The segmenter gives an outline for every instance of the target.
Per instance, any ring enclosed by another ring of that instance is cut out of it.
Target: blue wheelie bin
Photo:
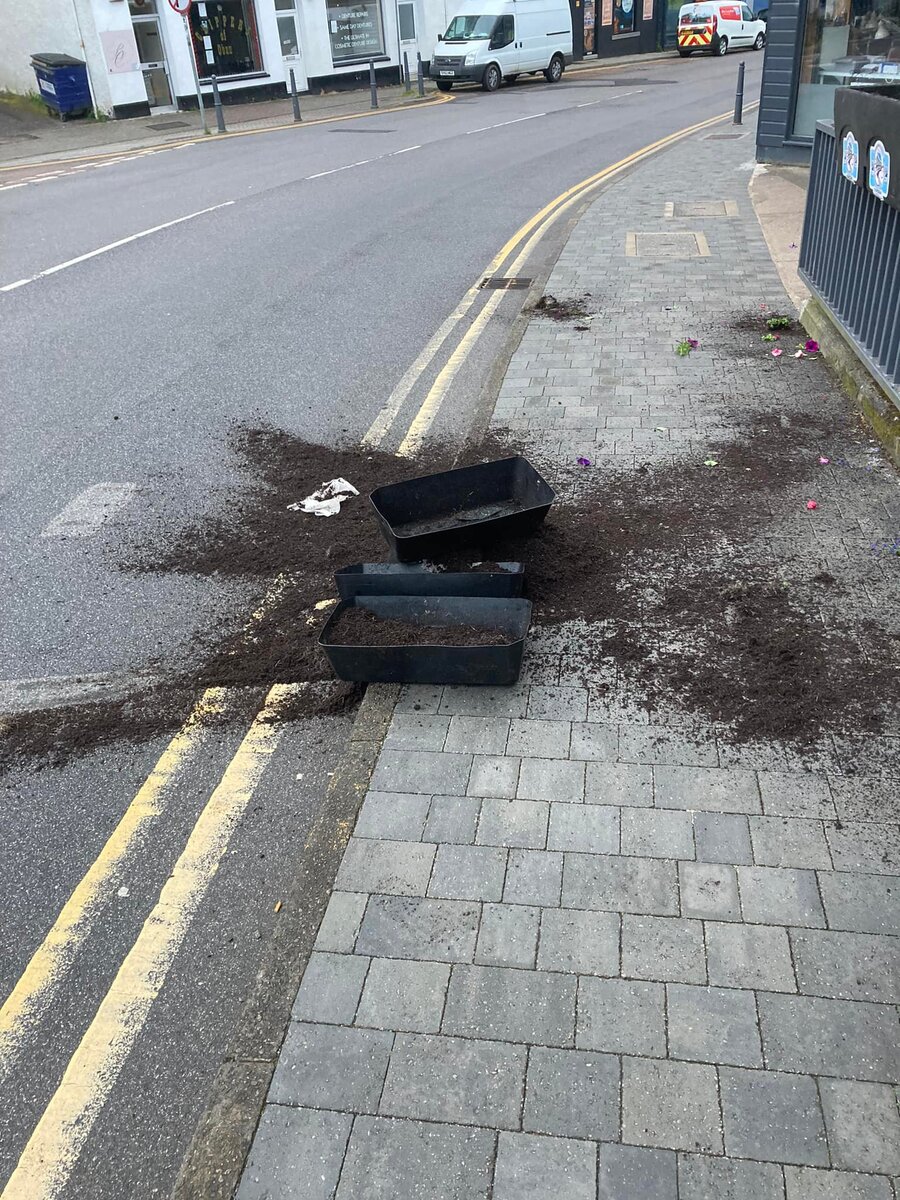
[[[92,107],[86,64],[82,61],[64,54],[41,53],[32,55],[32,62],[41,98],[50,113],[58,115],[61,121],[74,114],[83,114],[91,111]]]

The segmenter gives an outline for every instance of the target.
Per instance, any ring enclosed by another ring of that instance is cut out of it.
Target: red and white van
[[[677,36],[679,55],[688,58],[695,50],[723,56],[729,49],[742,47],[760,50],[766,45],[766,23],[754,16],[748,4],[725,0],[710,1],[683,5],[679,12]]]

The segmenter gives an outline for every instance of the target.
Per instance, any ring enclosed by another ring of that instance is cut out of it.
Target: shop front
[[[570,0],[573,23],[573,46],[576,57],[595,56],[605,58],[655,51],[658,41],[656,5],[664,0]]]

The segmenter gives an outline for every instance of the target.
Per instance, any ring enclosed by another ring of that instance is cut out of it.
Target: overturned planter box
[[[542,523],[555,499],[555,492],[523,456],[514,457],[452,470],[380,487],[371,493],[370,498],[383,533],[395,557],[401,562],[421,560],[439,560],[451,550],[467,545],[485,544],[530,533]]]
[[[497,569],[480,570],[473,564],[473,570],[465,572],[447,572],[437,569],[428,569],[423,563],[365,563],[348,566],[334,574],[340,598],[346,601],[358,595],[455,596],[517,597],[522,595],[524,580],[524,568],[520,562],[492,563]]]
[[[473,686],[497,686],[515,684],[520,674],[525,639],[531,619],[531,603],[525,599],[463,596],[358,596],[339,604],[323,629],[319,643],[340,680],[362,682],[457,684]],[[479,645],[425,643],[412,645],[350,645],[333,640],[342,615],[353,607],[364,609],[380,618],[443,631],[466,627],[495,631],[508,640]]]

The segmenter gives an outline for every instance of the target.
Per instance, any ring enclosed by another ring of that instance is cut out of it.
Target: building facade
[[[768,37],[761,92],[757,137],[757,157],[760,161],[809,162],[817,120],[833,119],[834,94],[838,87],[867,87],[875,84],[900,89],[900,0],[771,0],[768,19]]]
[[[605,58],[649,52],[656,49],[660,41],[659,18],[665,7],[665,0],[569,0],[573,25],[573,51],[576,58],[596,56]]]

